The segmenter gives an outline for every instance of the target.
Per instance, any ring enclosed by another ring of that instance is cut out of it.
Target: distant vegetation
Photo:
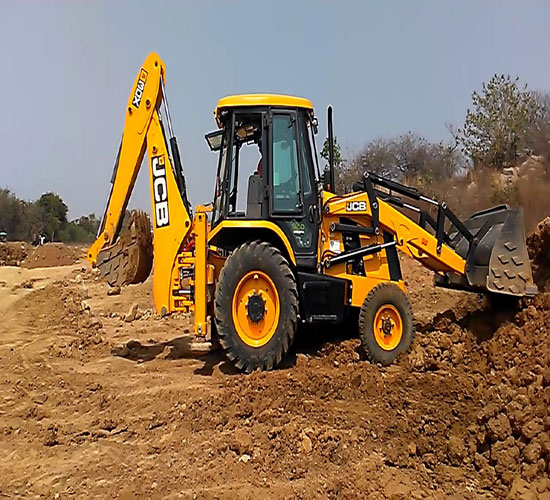
[[[413,132],[390,138],[381,137],[370,141],[358,152],[341,161],[337,183],[340,192],[348,192],[355,181],[360,180],[364,172],[368,170],[414,186],[429,195],[445,201],[462,216],[497,203],[519,204],[526,207],[526,222],[529,227],[539,219],[550,214],[550,98],[550,93],[529,91],[526,85],[520,86],[518,79],[505,75],[494,75],[488,83],[483,83],[481,91],[472,92],[472,107],[467,110],[463,126],[457,129],[449,128],[449,140],[433,143]],[[532,156],[538,157],[536,163],[543,166],[544,175],[538,174],[523,182],[511,184],[506,181],[508,174],[520,175],[516,168]]]
[[[17,240],[32,241],[42,234],[49,241],[76,242],[90,242],[94,240],[99,226],[99,220],[92,214],[71,221],[67,220],[68,207],[58,195],[53,193],[45,193],[37,200],[33,202],[24,201],[20,199],[7,189],[0,189],[0,231],[7,232],[9,240]]]
[[[550,213],[550,93],[529,91],[526,85],[520,86],[518,79],[503,75],[494,75],[488,83],[483,83],[481,91],[472,92],[472,107],[467,110],[463,126],[457,129],[449,128],[449,140],[434,143],[413,132],[387,138],[380,137],[368,143],[357,153],[345,158],[335,138],[335,161],[338,192],[346,192],[368,170],[418,188],[426,194],[447,202],[461,217],[496,203],[519,204],[525,208],[527,229],[532,228],[537,221]],[[79,242],[94,241],[100,221],[92,214],[71,221],[67,220],[68,207],[56,193],[46,193],[34,202],[23,201],[6,189],[0,189],[0,231],[6,231],[10,240],[32,240],[38,235],[44,235],[48,241]],[[521,172],[516,167],[534,155],[537,160]],[[328,161],[328,144],[326,140],[320,156]],[[514,170],[512,178],[520,181],[511,183],[506,180],[510,170]]]

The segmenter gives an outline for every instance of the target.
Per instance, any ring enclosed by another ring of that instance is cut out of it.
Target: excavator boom
[[[150,273],[153,263],[155,276],[154,294],[158,310],[170,310],[170,286],[176,256],[181,246],[192,230],[191,216],[177,142],[173,132],[164,90],[165,65],[157,54],[152,53],[146,59],[137,75],[127,103],[124,130],[113,172],[109,196],[97,239],[88,250],[87,257],[93,266],[97,266],[111,285],[122,285],[144,281]],[[125,217],[127,206],[147,148],[148,149],[154,236],[157,249],[156,257],[153,262],[151,226],[147,213],[133,212]],[[161,110],[163,105],[170,138],[166,139]]]

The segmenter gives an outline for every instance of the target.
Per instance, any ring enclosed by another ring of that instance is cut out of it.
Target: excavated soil
[[[0,242],[0,266],[19,266],[29,253],[31,247],[27,244],[22,242]]]
[[[41,267],[47,267],[66,266],[74,264],[84,258],[85,250],[79,246],[70,246],[60,243],[48,243],[44,245],[36,247],[25,259],[21,265],[26,268],[31,269]]]
[[[190,359],[188,349],[189,317],[160,318],[152,311],[152,281],[123,288],[120,294],[107,296],[108,288],[89,268],[66,268],[62,277],[20,297],[5,314],[0,339],[0,430],[3,452],[0,458],[0,498],[255,498],[505,498],[546,499],[550,497],[549,463],[550,459],[550,347],[547,328],[550,322],[549,262],[548,225],[546,220],[529,240],[540,292],[535,299],[515,302],[488,300],[481,296],[433,288],[431,274],[407,258],[402,261],[418,331],[412,351],[387,369],[364,361],[354,328],[348,325],[331,332],[300,330],[295,351],[282,369],[245,376],[235,372],[218,353]]]
[[[47,243],[43,246],[33,247],[27,243],[23,242],[9,242],[7,243],[0,243],[0,266],[20,266],[29,269],[33,269],[41,267],[48,267],[67,266],[75,264],[84,259],[85,253],[85,247],[78,245],[71,246],[60,243]]]

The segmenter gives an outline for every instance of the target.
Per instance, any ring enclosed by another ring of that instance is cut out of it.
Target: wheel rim
[[[280,312],[279,294],[273,282],[268,275],[260,271],[250,271],[239,282],[233,295],[232,310],[233,323],[239,336],[244,343],[252,347],[260,347],[268,343],[277,329]]]
[[[378,345],[385,350],[390,351],[396,348],[399,344],[403,335],[403,322],[400,314],[396,307],[390,304],[385,304],[380,307],[375,315],[373,327],[375,339]]]

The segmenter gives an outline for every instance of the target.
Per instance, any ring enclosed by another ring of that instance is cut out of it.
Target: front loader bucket
[[[525,296],[534,296],[537,292],[537,288],[534,284],[525,239],[522,210],[518,208],[510,208],[504,204],[487,210],[475,213],[463,223],[474,237],[471,243],[463,236],[456,235],[458,241],[453,241],[455,249],[466,261],[466,278],[470,287],[485,290],[496,293],[520,297]]]

